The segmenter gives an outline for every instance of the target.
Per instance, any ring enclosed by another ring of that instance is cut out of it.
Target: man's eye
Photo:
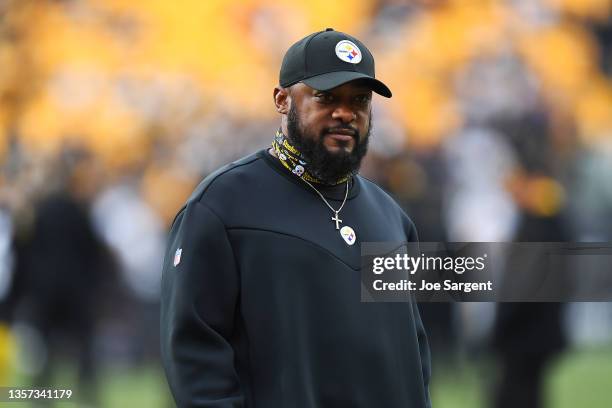
[[[356,102],[360,104],[367,104],[370,100],[370,96],[368,95],[364,95],[356,97]]]
[[[329,102],[333,101],[333,96],[330,94],[317,94],[316,97],[320,102],[328,103]]]

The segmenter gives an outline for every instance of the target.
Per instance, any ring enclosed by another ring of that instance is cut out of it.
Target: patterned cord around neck
[[[294,174],[306,181],[320,184],[329,185],[329,183],[323,183],[320,179],[313,175],[309,168],[309,163],[303,155],[288,139],[280,130],[278,130],[272,143],[272,147],[282,165]],[[351,175],[345,176],[330,185],[337,185],[345,182],[350,179]]]

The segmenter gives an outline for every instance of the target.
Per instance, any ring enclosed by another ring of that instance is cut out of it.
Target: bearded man
[[[329,29],[309,35],[291,46],[283,59],[278,86],[273,90],[274,103],[281,117],[280,128],[273,137],[272,146],[221,168],[201,183],[177,215],[170,234],[163,272],[161,324],[163,362],[170,387],[179,407],[341,408],[419,408],[430,407],[428,386],[430,374],[429,350],[416,303],[361,303],[361,241],[417,241],[414,223],[383,190],[357,173],[370,138],[372,92],[391,98],[391,90],[375,77],[374,58],[365,45],[352,36]]]

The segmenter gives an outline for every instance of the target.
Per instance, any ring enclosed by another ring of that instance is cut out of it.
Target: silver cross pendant
[[[335,211],[335,216],[330,219],[335,222],[336,226],[336,230],[339,230],[339,224],[343,222],[342,221],[338,216],[338,211]]]

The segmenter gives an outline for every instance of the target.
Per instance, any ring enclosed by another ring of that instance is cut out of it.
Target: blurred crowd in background
[[[119,0],[4,0],[0,2],[0,385],[9,385],[14,371],[28,374],[39,384],[48,384],[55,358],[74,356],[83,388],[94,387],[98,364],[138,365],[158,359],[158,297],[165,237],[174,216],[198,181],[221,165],[270,144],[279,122],[271,97],[284,51],[308,33],[331,27],[362,39],[375,54],[377,74],[395,93],[391,100],[374,97],[373,139],[361,172],[391,192],[416,223],[422,241],[611,241],[612,230],[612,0],[200,0],[128,2]],[[540,399],[538,388],[547,363],[561,351],[587,345],[612,343],[612,306],[608,304],[499,305],[473,303],[422,305],[436,367],[485,354],[497,355],[498,385],[491,380],[489,406],[532,406],[520,401]]]

